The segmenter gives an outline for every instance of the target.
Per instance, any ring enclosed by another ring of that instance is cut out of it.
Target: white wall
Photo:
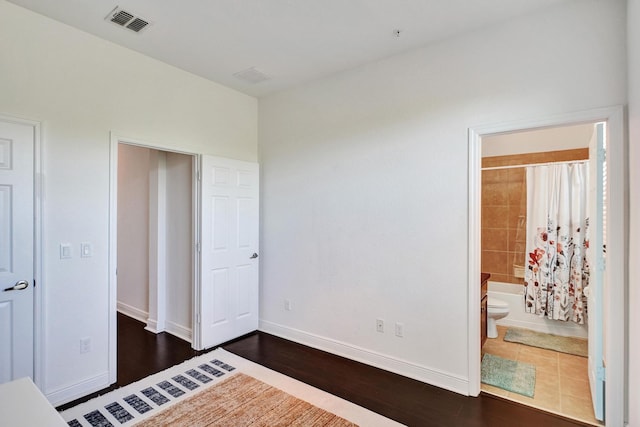
[[[482,157],[497,156],[543,152],[584,148],[588,148],[590,140],[593,134],[594,128],[593,124],[582,124],[576,125],[535,130],[486,136],[482,138]]]
[[[167,180],[167,230],[166,239],[167,243],[166,254],[167,258],[166,269],[167,278],[166,301],[166,323],[167,331],[190,341],[192,330],[192,283],[193,277],[192,250],[193,246],[192,241],[192,156],[174,153],[167,153],[166,158]]]
[[[628,0],[628,23],[627,27],[628,35],[628,63],[629,107],[628,113],[629,123],[629,169],[630,179],[629,192],[630,196],[629,277],[629,353],[628,357],[629,363],[629,426],[640,426],[640,372],[640,310],[640,262],[640,171],[638,167],[640,163],[640,25],[640,0]]]
[[[533,119],[626,102],[625,2],[588,0],[567,3],[545,11],[355,69],[259,100],[260,157],[262,174],[262,258],[261,329],[353,357],[464,393],[468,390],[467,282],[468,224],[468,128],[481,125]],[[404,339],[394,336],[393,323],[404,322]],[[386,333],[376,333],[375,318],[385,319]],[[292,311],[284,311],[284,299],[292,300]]]
[[[109,154],[110,130],[120,135],[187,151],[253,161],[257,160],[257,103],[255,99],[97,38],[4,1],[0,0],[0,113],[43,121],[44,223],[44,266],[42,286],[44,297],[44,392],[57,404],[108,384],[108,264]],[[58,258],[59,242],[73,242],[77,255],[80,242],[93,242],[93,258],[74,258],[62,264]],[[92,352],[80,354],[78,344],[83,336],[92,338]]]
[[[125,313],[141,321],[145,321],[148,314],[149,308],[149,196],[150,149],[126,144],[118,144],[118,242],[118,287],[117,291],[118,307]]]

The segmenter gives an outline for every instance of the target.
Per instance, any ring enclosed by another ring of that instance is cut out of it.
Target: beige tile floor
[[[532,364],[536,366],[536,381],[533,399],[528,397],[485,384],[481,384],[481,390],[496,395],[547,411],[559,414],[598,426],[603,425],[594,417],[587,371],[587,358],[556,352],[549,350],[504,341],[503,338],[507,328],[498,326],[499,337],[494,339],[487,339],[482,352],[509,359]]]

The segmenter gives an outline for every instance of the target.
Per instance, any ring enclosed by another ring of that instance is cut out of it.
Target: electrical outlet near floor
[[[382,319],[376,319],[376,331],[380,333],[383,333],[384,331],[384,320]]]
[[[396,322],[395,327],[395,335],[398,337],[403,337],[404,333],[404,324],[399,322]]]
[[[91,351],[91,338],[87,337],[80,339],[80,353],[87,353]]]
[[[290,300],[286,299],[285,299],[284,303],[284,307],[286,311],[291,311],[292,309],[292,305]]]

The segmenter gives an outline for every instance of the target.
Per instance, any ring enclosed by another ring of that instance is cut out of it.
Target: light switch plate
[[[92,257],[93,251],[91,243],[86,242],[82,242],[84,243],[81,243],[81,249],[80,256],[84,258]]]
[[[71,245],[70,243],[61,243],[60,246],[60,259],[68,259],[72,258]]]

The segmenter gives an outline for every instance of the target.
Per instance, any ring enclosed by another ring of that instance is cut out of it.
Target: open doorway
[[[192,196],[193,156],[123,143],[118,143],[117,256],[117,311],[147,324],[146,329],[154,333],[166,331],[188,342],[192,342],[193,274],[194,261],[192,235],[194,213]]]
[[[175,342],[180,347],[197,348],[197,330],[194,334],[194,301],[198,294],[198,281],[197,268],[199,264],[195,246],[198,226],[197,172],[198,156],[112,135],[111,141],[110,252],[110,285],[109,374],[111,384],[117,383],[119,377],[118,360],[122,360],[119,343],[124,342],[130,347],[131,340],[122,340],[122,318],[130,320],[147,330],[138,332],[148,334],[148,339],[138,343],[139,348],[132,348],[125,360],[136,360],[133,355],[150,351],[149,343]],[[163,360],[157,368],[161,369],[166,357],[158,354]]]
[[[605,162],[608,171],[606,185],[607,191],[607,258],[606,267],[603,271],[604,295],[601,299],[603,311],[601,327],[606,338],[603,348],[602,361],[605,366],[598,374],[604,380],[604,416],[607,424],[622,424],[624,384],[624,329],[625,305],[624,301],[625,287],[625,209],[624,117],[622,107],[612,107],[523,122],[493,125],[470,129],[469,136],[469,276],[469,379],[469,395],[477,395],[480,391],[480,372],[481,348],[480,331],[481,295],[479,281],[481,270],[481,175],[482,141],[487,136],[528,130],[600,122],[606,122],[607,155]]]
[[[602,209],[590,218],[595,197],[589,193],[590,181],[597,178],[597,174],[590,174],[590,152],[597,153],[596,140],[600,126],[593,122],[489,135],[482,137],[481,258],[482,272],[490,274],[487,289],[489,335],[482,346],[483,370],[496,370],[483,376],[482,391],[592,424],[599,425],[593,410],[588,363],[589,348],[587,340],[595,331],[588,331],[587,309],[590,305],[585,294],[589,290],[590,266],[595,246],[588,247],[592,230],[587,227],[590,219],[601,220],[604,213]],[[514,377],[523,382],[516,387],[502,382],[514,365],[520,370]],[[531,254],[539,253],[541,259],[531,260]],[[554,304],[556,297],[563,304]],[[545,240],[537,238],[544,232]]]
[[[259,167],[257,163],[185,152],[111,135],[111,146],[109,280],[109,379],[112,384],[117,382],[117,315],[118,309],[142,320],[150,332],[166,331],[187,341],[194,350],[207,349],[258,329]],[[143,183],[123,204],[144,205],[149,191],[147,212],[135,220],[131,230],[119,230],[119,187],[127,192],[132,184],[125,180],[119,185],[119,150],[133,147],[135,151],[129,173]],[[119,252],[129,250],[117,239],[120,231],[124,240],[131,238],[130,234],[142,234],[138,241],[141,246],[133,256],[121,259]],[[131,278],[124,286],[141,286],[137,282],[149,282],[149,287],[120,290],[122,272],[119,263],[133,263]],[[131,303],[121,298],[126,291],[132,293]],[[144,244],[148,244],[148,257],[145,253]]]

